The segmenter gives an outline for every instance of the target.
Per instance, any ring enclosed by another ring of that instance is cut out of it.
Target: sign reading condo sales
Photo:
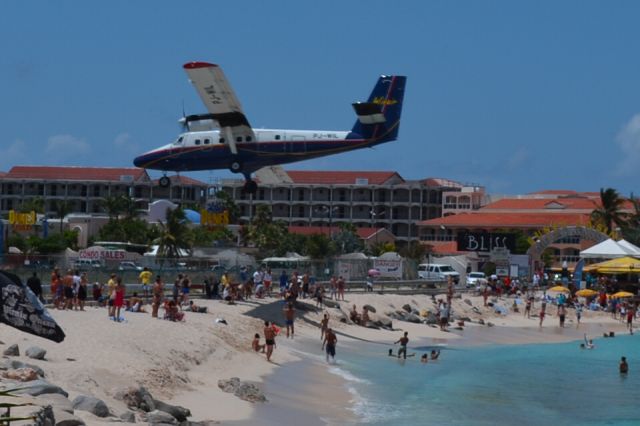
[[[125,260],[126,256],[126,251],[122,250],[111,250],[105,249],[101,247],[93,247],[86,249],[79,252],[79,259],[104,260]]]

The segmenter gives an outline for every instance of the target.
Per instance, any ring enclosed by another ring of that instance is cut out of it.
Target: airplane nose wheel
[[[163,188],[166,188],[170,186],[170,178],[166,176],[164,176],[159,179],[159,186]]]
[[[258,186],[256,182],[253,180],[247,180],[244,185],[243,190],[246,193],[251,194],[255,194],[257,191]]]

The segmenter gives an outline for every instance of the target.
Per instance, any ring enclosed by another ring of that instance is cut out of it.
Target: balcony
[[[450,235],[420,235],[419,239],[421,240],[419,241],[435,241],[440,242],[455,241],[457,237]]]

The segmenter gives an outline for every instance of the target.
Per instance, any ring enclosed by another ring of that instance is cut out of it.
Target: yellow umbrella
[[[584,272],[596,272],[604,274],[615,274],[636,273],[640,273],[640,260],[628,256],[626,257],[618,258],[590,265],[584,268]]]
[[[559,286],[555,286],[548,289],[548,291],[557,292],[569,292],[569,289],[563,286],[557,285]]]
[[[591,289],[582,289],[574,293],[578,296],[583,297],[590,297],[598,294],[598,292]]]
[[[615,298],[624,298],[633,297],[634,295],[633,293],[624,291],[620,291],[616,293],[610,296],[610,297]]]

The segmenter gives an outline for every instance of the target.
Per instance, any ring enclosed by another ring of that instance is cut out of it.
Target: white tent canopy
[[[580,252],[580,256],[583,258],[599,258],[610,259],[631,256],[640,256],[640,249],[632,244],[623,240],[619,242],[617,242],[612,239],[609,239]]]

